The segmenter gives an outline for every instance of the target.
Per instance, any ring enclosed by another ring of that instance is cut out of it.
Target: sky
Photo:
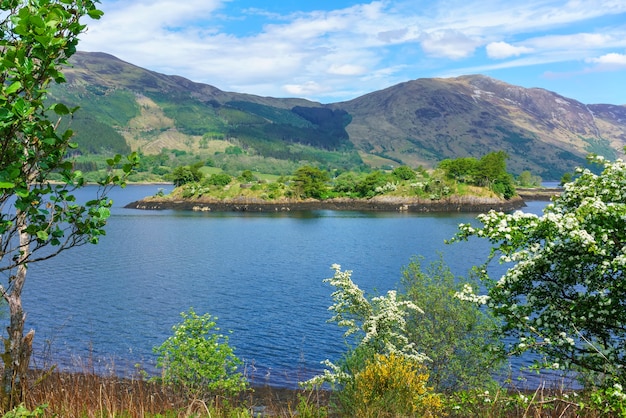
[[[518,86],[543,88],[588,104],[604,103],[626,105],[626,0],[386,0],[374,1],[318,0],[101,0],[99,7],[105,14],[100,21],[85,21],[89,28],[81,37],[79,50],[108,53],[130,63],[164,74],[177,75],[227,91],[275,97],[300,97],[324,103],[344,101],[403,82],[420,78],[444,78],[472,74],[482,74]]]

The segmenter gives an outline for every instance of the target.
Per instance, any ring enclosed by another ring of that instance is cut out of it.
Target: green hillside
[[[81,108],[71,122],[79,148],[75,161],[88,167],[97,166],[97,156],[138,150],[145,162],[139,180],[157,180],[176,167],[199,162],[235,174],[247,169],[279,175],[291,173],[299,166],[310,165],[326,169],[359,171],[403,165],[431,168],[447,158],[478,157],[492,151],[505,151],[509,156],[508,166],[515,175],[525,171],[554,180],[584,164],[588,152],[595,152],[611,159],[621,156],[626,142],[626,106],[586,105],[545,90],[520,88],[479,75],[444,79],[419,79],[403,83],[344,102],[325,105],[299,98],[273,98],[230,92],[175,76],[168,76],[143,69],[106,54],[78,52],[72,59],[72,66],[64,70],[68,82],[51,88],[51,99]]]

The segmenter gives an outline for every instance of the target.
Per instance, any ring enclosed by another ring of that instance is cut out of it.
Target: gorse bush
[[[162,369],[161,379],[163,383],[174,386],[179,389],[190,398],[202,398],[211,393],[217,392],[229,394],[234,394],[246,389],[248,384],[244,376],[238,371],[241,361],[234,355],[234,350],[228,343],[228,337],[220,333],[214,318],[207,314],[199,316],[191,309],[186,313],[181,313],[183,321],[173,327],[173,335],[159,346],[154,348],[154,352],[158,354],[157,367]]]
[[[409,358],[391,353],[387,355],[377,354],[366,363],[363,369],[355,375],[353,381],[346,385],[343,391],[343,399],[351,397],[351,402],[343,404],[350,406],[350,415],[362,417],[399,416],[438,416],[437,412],[441,412],[442,404],[440,396],[434,393],[427,385],[429,377],[426,367],[421,363]]]
[[[329,383],[342,385],[347,381],[352,380],[354,376],[374,354],[397,354],[421,362],[428,358],[424,354],[417,352],[406,336],[406,318],[411,310],[421,312],[420,308],[409,301],[398,300],[397,291],[391,290],[384,296],[367,298],[365,294],[351,279],[352,272],[348,270],[342,271],[340,265],[335,264],[331,267],[335,272],[333,277],[325,280],[337,289],[331,294],[334,302],[328,309],[335,313],[329,321],[347,329],[344,334],[349,347],[348,353],[338,366],[327,360],[323,363],[329,367],[323,375],[314,378],[308,383],[315,384]],[[355,365],[354,359],[358,360]]]
[[[328,360],[323,363],[328,367],[323,374],[312,379],[307,384],[318,385],[329,383],[336,389],[335,394],[338,403],[338,407],[345,416],[394,416],[399,411],[409,411],[428,406],[421,401],[430,397],[430,389],[425,389],[428,376],[420,366],[428,358],[416,350],[414,344],[410,343],[406,335],[406,318],[410,312],[422,312],[413,302],[399,299],[396,291],[389,291],[386,295],[368,298],[365,294],[351,279],[352,271],[342,271],[340,266],[336,264],[331,267],[335,272],[334,277],[324,280],[337,288],[332,294],[333,304],[329,309],[335,314],[329,321],[347,329],[344,335],[349,347],[348,351],[336,365]],[[401,389],[408,381],[410,389]],[[435,407],[436,402],[429,406]]]

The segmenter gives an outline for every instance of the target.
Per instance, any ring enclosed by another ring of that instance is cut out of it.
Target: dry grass
[[[30,388],[27,395],[26,406],[30,411],[40,405],[47,405],[46,416],[70,417],[122,417],[126,418],[153,417],[244,417],[253,416],[294,417],[300,397],[305,397],[310,405],[328,405],[328,393],[323,391],[310,392],[262,387],[248,390],[236,398],[226,398],[215,395],[206,400],[189,400],[177,393],[171,388],[139,377],[122,379],[114,376],[100,376],[91,372],[79,373],[33,371],[30,377]]]
[[[190,400],[168,387],[145,379],[141,376],[134,378],[121,378],[114,376],[102,376],[89,372],[78,373],[60,372],[54,370],[50,372],[33,371],[29,377],[29,386],[25,406],[32,411],[38,406],[46,404],[45,417],[92,418],[128,418],[229,417],[327,417],[340,416],[332,413],[332,393],[325,391],[309,391],[258,387],[245,392],[235,398],[226,398],[216,395],[204,400]],[[558,417],[562,418],[585,417],[591,418],[620,416],[613,413],[590,408],[587,394],[540,386],[536,391],[499,390],[491,393],[474,391],[446,395],[444,410],[437,413],[450,418],[461,417],[509,418],[524,417]]]

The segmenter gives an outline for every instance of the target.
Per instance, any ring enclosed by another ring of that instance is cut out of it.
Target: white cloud
[[[548,35],[539,37],[531,38],[525,41],[525,44],[530,46],[538,50],[580,50],[601,48],[605,48],[621,44],[626,46],[626,40],[617,37],[613,34],[587,33],[573,33],[565,35]]]
[[[626,70],[626,54],[613,53],[609,53],[596,58],[590,58],[585,61],[596,65],[591,71],[611,71]]]
[[[321,85],[314,81],[308,81],[301,84],[285,84],[283,87],[284,91],[292,95],[299,97],[307,97],[314,96],[320,93],[328,91],[328,88]]]
[[[330,10],[296,11],[280,14],[264,3],[240,0],[105,0],[102,4],[105,14],[101,21],[87,22],[89,29],[82,37],[80,50],[107,52],[140,66],[164,73],[180,75],[227,90],[266,95],[307,93],[308,97],[318,98],[348,92],[367,92],[418,76],[437,76],[470,68],[510,68],[540,62],[574,61],[581,62],[590,57],[600,57],[608,51],[626,47],[626,26],[586,28],[578,24],[589,18],[626,12],[626,2],[613,0],[584,1],[580,0],[439,0],[416,8],[414,0],[353,1],[351,6]],[[475,51],[483,46],[490,58],[504,60],[495,67],[491,63],[478,62]],[[558,28],[559,35],[550,35],[551,28]],[[320,2],[320,8],[328,7],[326,2]],[[532,35],[537,30],[545,36]],[[245,8],[252,3],[255,8]]]
[[[515,46],[505,42],[492,42],[486,46],[487,55],[491,58],[502,59],[529,53],[533,51],[533,49],[528,47],[520,46]]]
[[[459,59],[467,57],[473,54],[476,48],[480,45],[480,41],[472,39],[461,32],[453,30],[441,30],[425,34],[421,37],[421,44],[424,51],[429,55],[454,59]]]
[[[330,66],[327,72],[330,74],[341,75],[348,75],[346,76],[355,75],[361,75],[367,72],[367,68],[363,66],[347,64],[340,65],[338,64],[334,64]]]

